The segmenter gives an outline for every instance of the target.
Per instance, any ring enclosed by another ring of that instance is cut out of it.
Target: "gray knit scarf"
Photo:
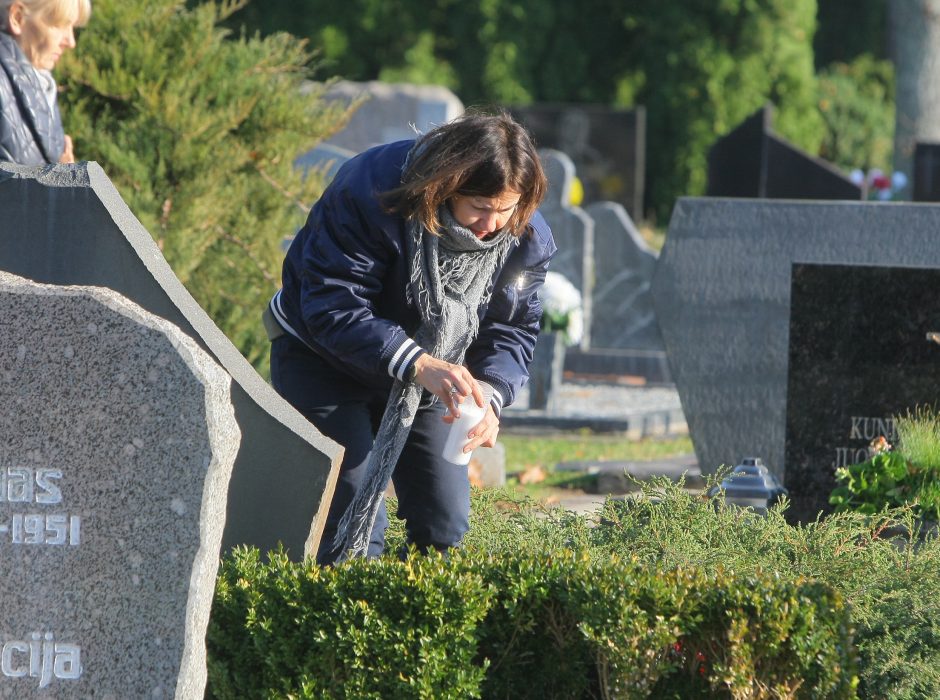
[[[482,240],[456,222],[446,206],[442,206],[438,214],[444,230],[440,236],[428,233],[420,223],[413,221],[410,225],[406,251],[412,262],[411,277],[407,293],[409,301],[416,303],[421,317],[421,325],[414,340],[434,357],[456,364],[462,364],[467,349],[479,332],[479,309],[487,304],[491,296],[494,274],[503,264],[516,239],[504,229],[488,240]],[[422,387],[416,383],[406,383],[395,380],[369,457],[365,477],[340,522],[333,545],[342,547],[338,561],[365,556],[374,524],[387,486],[407,439],[422,396]]]

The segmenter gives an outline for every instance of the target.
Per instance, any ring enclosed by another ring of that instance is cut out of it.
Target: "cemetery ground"
[[[626,477],[629,463],[659,463],[665,460],[690,462],[692,479],[699,473],[694,464],[691,439],[686,435],[680,435],[635,439],[619,433],[611,434],[597,433],[589,429],[541,431],[521,428],[510,428],[501,433],[499,440],[505,447],[507,484],[524,494],[547,505],[558,505],[578,511],[592,510],[602,503],[605,496],[638,491],[639,485]],[[611,471],[624,477],[620,479],[602,478],[601,467],[609,466]],[[605,484],[611,489],[605,492]]]

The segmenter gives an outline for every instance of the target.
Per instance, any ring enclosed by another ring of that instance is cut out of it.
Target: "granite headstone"
[[[96,162],[34,168],[2,163],[0,169],[0,270],[48,284],[98,286],[113,289],[150,312],[173,323],[211,355],[233,377],[232,401],[243,438],[229,487],[223,548],[249,543],[266,552],[282,542],[295,560],[316,550],[336,480],[343,449],[319,433],[259,376],[178,280],[149,233],[135,217]]]
[[[0,395],[5,409],[0,413],[0,542],[6,572],[0,585],[0,696],[75,698],[202,698],[206,681],[205,637],[220,553],[227,487],[240,439],[230,395],[231,378],[183,332],[107,289],[43,286],[0,272]]]
[[[349,105],[360,102],[345,127],[324,142],[357,153],[376,145],[416,137],[416,132],[424,133],[461,115],[464,110],[463,104],[453,92],[443,86],[400,83],[338,81],[329,87],[324,94],[324,99]]]
[[[512,113],[532,134],[539,147],[564,152],[572,161],[583,186],[585,203],[608,200],[620,203],[634,220],[642,220],[645,178],[646,111],[642,106],[631,110],[611,108],[605,105],[541,103],[511,108]]]
[[[869,443],[880,436],[896,444],[895,416],[913,412],[919,407],[935,407],[940,398],[940,345],[927,339],[927,333],[940,331],[940,269],[831,265],[793,264],[790,309],[786,439],[786,485],[794,502],[793,517],[811,521],[819,511],[829,511],[828,497],[835,484],[834,469],[867,460]]]
[[[937,232],[940,228],[940,205],[861,202],[810,202],[684,198],[677,202],[653,281],[654,304],[675,381],[702,471],[707,473],[722,465],[734,465],[746,456],[758,456],[791,489],[795,483],[785,476],[785,448],[792,265],[815,264],[940,269],[940,249],[937,245]],[[896,306],[886,304],[883,314],[895,315]]]
[[[594,245],[594,222],[581,208],[570,205],[571,186],[575,173],[573,162],[566,154],[549,148],[539,152],[548,182],[548,192],[539,210],[550,225],[558,251],[551,263],[551,270],[560,273],[581,292],[584,326],[580,347],[585,349],[590,347],[590,331],[592,320],[592,298],[595,278],[593,265]]]
[[[774,133],[772,127],[773,112],[771,106],[765,106],[746,119],[732,131],[718,140],[709,151],[707,195],[721,197],[750,197],[784,199],[841,200],[861,200],[863,190],[833,165],[800,149]]]
[[[594,223],[594,273],[597,281],[593,290],[591,340],[592,348],[612,348],[662,350],[662,343],[649,292],[657,256],[641,236],[624,208],[615,202],[597,202],[586,207],[585,211]]]
[[[294,165],[306,175],[309,170],[314,170],[322,173],[327,181],[331,180],[342,165],[357,154],[347,149],[329,144],[322,143],[295,159]]]

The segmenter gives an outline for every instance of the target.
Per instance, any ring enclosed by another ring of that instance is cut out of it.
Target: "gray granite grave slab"
[[[294,559],[317,548],[343,449],[323,436],[265,383],[179,282],[149,234],[131,212],[97,163],[31,168],[0,163],[0,269],[44,283],[64,285],[90,285],[110,288],[180,328],[210,354],[233,377],[232,401],[243,438],[230,484],[223,549],[242,543],[258,546],[263,552],[283,542]]]
[[[344,128],[327,139],[326,143],[357,153],[376,145],[415,137],[417,131],[424,133],[459,116],[464,110],[463,104],[453,92],[443,86],[400,83],[338,81],[329,87],[324,94],[324,99],[340,101],[348,106],[358,99],[362,101]]]
[[[791,274],[794,263],[940,268],[940,206],[924,204],[780,201],[684,197],[677,202],[653,281],[654,306],[701,470],[708,474],[720,465],[734,465],[747,456],[759,457],[779,477],[785,474],[785,442]]]
[[[201,698],[206,684],[205,634],[211,606],[224,520],[227,486],[241,439],[230,395],[231,377],[186,334],[108,289],[42,286],[0,271],[0,439],[0,552],[5,568],[0,587],[0,697]]]
[[[624,207],[616,202],[596,202],[586,207],[585,211],[594,223],[594,252],[593,263],[596,280],[593,292],[592,307],[591,348],[610,348],[662,350],[663,346],[650,295],[650,286],[658,255],[650,248],[637,230]]]
[[[356,155],[353,151],[329,144],[324,143],[317,146],[295,159],[294,165],[302,170],[305,175],[312,169],[322,173],[327,181],[332,179],[343,164]]]
[[[575,174],[575,168],[570,158],[562,152],[551,149],[541,149],[539,153],[548,182],[548,192],[539,210],[550,225],[558,251],[551,263],[551,270],[562,274],[581,292],[584,322],[584,331],[579,347],[586,349],[591,346],[590,333],[592,321],[592,296],[595,278],[593,265],[594,245],[594,222],[581,208],[569,205],[572,183]]]

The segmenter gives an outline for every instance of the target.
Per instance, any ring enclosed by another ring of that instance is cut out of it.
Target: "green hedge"
[[[526,550],[493,556],[471,546],[444,560],[438,556],[358,561],[327,569],[292,563],[276,552],[263,561],[256,550],[240,550],[223,562],[207,643],[209,654],[209,698],[309,697],[314,698],[524,698],[853,697],[856,679],[848,609],[838,593],[824,584],[758,572],[744,575],[689,566],[664,571],[635,560],[604,559],[565,551],[550,556]]]

